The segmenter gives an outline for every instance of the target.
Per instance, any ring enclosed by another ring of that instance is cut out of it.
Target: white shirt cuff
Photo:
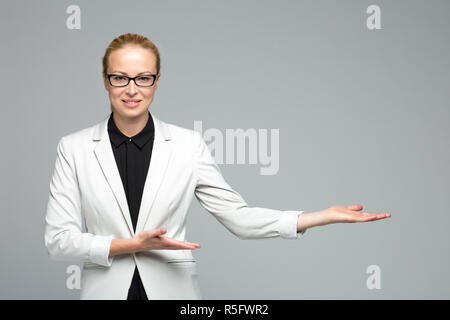
[[[280,218],[279,223],[279,232],[281,237],[285,239],[298,239],[305,233],[306,229],[301,232],[297,232],[298,216],[304,212],[305,211],[292,211],[288,210],[290,211],[284,211]]]
[[[92,241],[90,251],[90,258],[91,262],[104,266],[109,267],[112,263],[113,257],[109,257],[110,246],[111,242],[114,237],[113,235],[107,236],[103,236],[95,235]]]

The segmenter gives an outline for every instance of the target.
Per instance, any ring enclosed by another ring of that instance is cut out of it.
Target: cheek
[[[148,99],[152,99],[154,96],[154,90],[151,90],[147,93],[146,93],[145,97]]]
[[[115,99],[119,99],[121,95],[122,95],[120,91],[112,89],[112,90],[109,91],[109,94],[111,98]]]

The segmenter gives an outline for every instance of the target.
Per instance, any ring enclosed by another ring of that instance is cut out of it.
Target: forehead
[[[120,71],[129,74],[135,74],[139,73],[143,71],[150,71],[156,74],[156,56],[151,50],[147,49],[137,46],[128,46],[116,50],[111,53],[109,57],[108,66],[109,72],[116,71]]]

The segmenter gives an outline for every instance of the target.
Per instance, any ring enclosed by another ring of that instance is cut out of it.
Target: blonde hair
[[[156,63],[157,75],[160,71],[160,56],[159,51],[157,47],[153,42],[143,35],[131,33],[127,33],[119,36],[113,40],[108,46],[102,59],[103,71],[103,76],[106,78],[109,57],[111,53],[128,45],[136,45],[140,46],[145,49],[148,49],[152,51],[156,58]],[[112,112],[112,106],[111,109]]]

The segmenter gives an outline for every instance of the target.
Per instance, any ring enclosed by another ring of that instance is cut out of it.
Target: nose
[[[131,79],[127,87],[126,88],[126,92],[131,95],[134,95],[137,91],[137,87],[134,81],[132,80]]]

